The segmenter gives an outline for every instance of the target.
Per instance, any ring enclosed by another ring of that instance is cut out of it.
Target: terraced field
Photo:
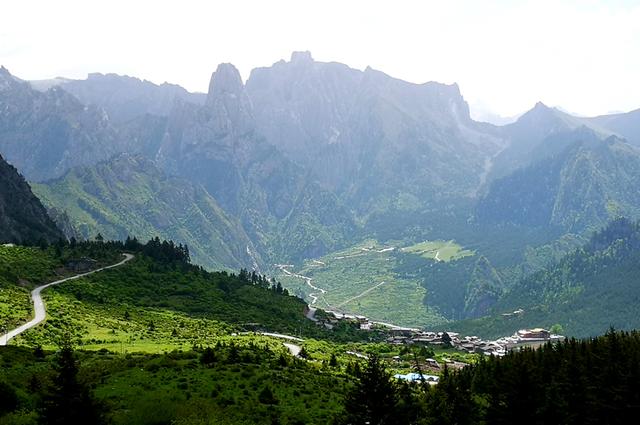
[[[441,241],[425,242],[404,248],[380,244],[373,240],[367,240],[348,249],[330,254],[321,258],[307,261],[300,267],[281,267],[276,276],[290,290],[306,299],[315,306],[324,309],[364,315],[371,319],[403,326],[434,326],[447,322],[444,317],[424,303],[426,291],[416,280],[400,277],[395,270],[398,263],[398,256],[404,253],[414,254],[437,261],[454,261],[459,258],[475,254],[452,241]]]

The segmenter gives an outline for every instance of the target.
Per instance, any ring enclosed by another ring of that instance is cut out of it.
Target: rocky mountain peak
[[[241,95],[245,89],[238,69],[233,65],[229,63],[220,63],[213,74],[210,81],[208,99],[208,103],[212,103],[217,98],[229,95],[232,97]]]
[[[11,74],[8,70],[8,69],[3,66],[0,66],[0,91],[6,90],[17,83],[19,80]]]
[[[246,91],[239,72],[235,66],[229,63],[223,63],[218,66],[216,70],[212,75],[206,105],[215,122],[214,126],[218,134],[239,134],[244,133],[253,128],[253,119],[252,106]]]
[[[310,51],[295,51],[293,53],[292,51],[290,62],[294,64],[304,64],[313,63],[313,58]]]
[[[552,108],[539,101],[535,105],[533,108],[523,114],[516,122],[534,124],[538,125],[545,123],[550,123],[551,120],[556,121],[563,113],[554,108]]]
[[[541,101],[537,101],[533,109],[536,110],[547,110],[552,109],[549,107]]]

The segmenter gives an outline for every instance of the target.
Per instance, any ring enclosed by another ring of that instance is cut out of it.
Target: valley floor
[[[400,248],[394,245],[381,245],[373,240],[367,240],[350,248],[329,254],[317,259],[307,260],[300,266],[278,264],[274,265],[276,276],[290,291],[306,299],[313,306],[329,311],[367,316],[371,320],[395,326],[430,327],[445,324],[448,320],[429,305],[427,292],[418,280],[399,275],[396,271],[398,261],[397,256],[399,252],[418,256],[434,261],[450,261],[474,255],[473,251],[465,250],[453,241],[429,241]]]

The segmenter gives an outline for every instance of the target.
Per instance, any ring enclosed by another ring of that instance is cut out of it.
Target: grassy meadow
[[[429,307],[427,291],[418,280],[411,278],[406,272],[398,273],[398,251],[419,256],[434,261],[453,261],[475,254],[452,241],[428,241],[402,248],[392,245],[383,245],[373,240],[367,240],[359,244],[344,250],[332,253],[321,258],[306,261],[300,268],[287,268],[290,272],[311,278],[314,286],[324,290],[324,293],[310,287],[304,279],[277,270],[276,276],[288,289],[310,302],[314,301],[312,295],[317,297],[316,306],[320,308],[363,315],[371,319],[405,326],[432,327],[444,324],[447,320],[434,309]]]

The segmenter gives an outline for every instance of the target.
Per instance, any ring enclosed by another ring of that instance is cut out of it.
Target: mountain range
[[[589,118],[577,117],[539,103],[512,123],[502,126],[474,121],[458,86],[431,82],[413,85],[373,69],[357,70],[340,63],[315,61],[309,52],[293,52],[291,59],[253,70],[245,84],[233,64],[221,64],[212,75],[208,93],[190,93],[177,85],[162,85],[114,74],[90,74],[86,80],[55,79],[28,83],[0,68],[0,153],[23,174],[66,232],[89,238],[99,232],[111,238],[160,236],[188,244],[196,261],[210,268],[236,268],[242,265],[269,271],[275,263],[301,263],[352,246],[366,239],[408,245],[429,239],[455,240],[479,254],[473,258],[437,266],[444,270],[444,283],[426,283],[425,306],[443,305],[441,312],[451,319],[477,317],[489,311],[518,280],[552,261],[531,261],[532,253],[554,252],[553,260],[576,247],[560,241],[580,240],[618,217],[640,218],[640,192],[635,188],[640,174],[640,111]],[[447,297],[447,275],[458,266],[461,282],[454,302]]]

